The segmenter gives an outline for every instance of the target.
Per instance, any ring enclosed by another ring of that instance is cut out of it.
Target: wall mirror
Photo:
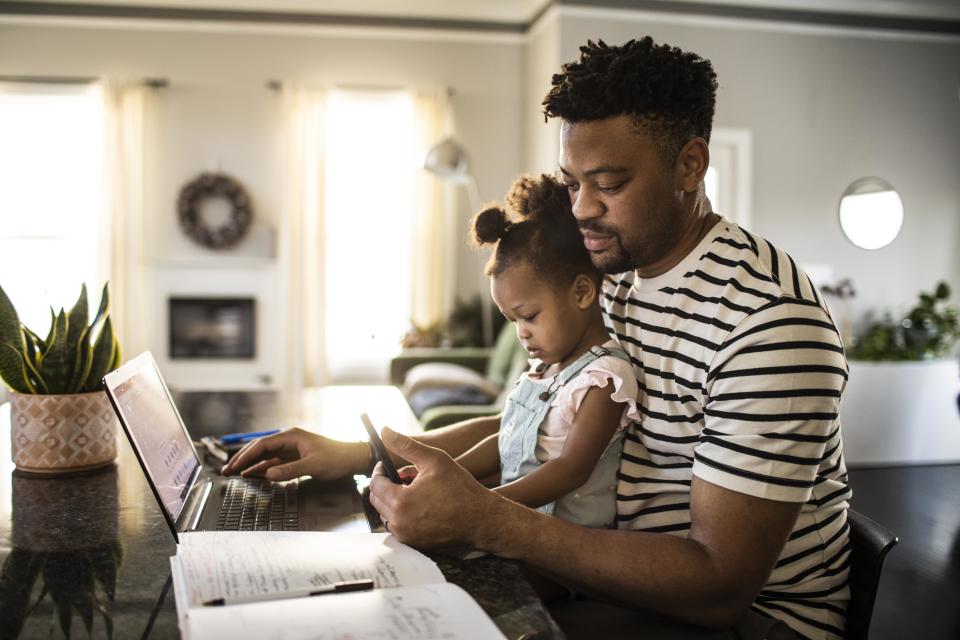
[[[839,217],[841,228],[848,239],[857,246],[867,250],[879,249],[891,243],[899,234],[903,220],[903,204],[898,192],[885,180],[875,177],[864,177],[853,182],[842,195],[839,206]]]

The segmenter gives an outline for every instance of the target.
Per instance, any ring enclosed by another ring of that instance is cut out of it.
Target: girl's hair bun
[[[563,214],[569,214],[572,220],[569,197],[565,186],[553,176],[543,174],[539,176],[529,175],[521,175],[514,182],[506,199],[506,205],[523,219],[545,219],[554,218]]]
[[[494,205],[482,210],[473,217],[472,224],[474,242],[478,245],[494,243],[503,238],[510,226],[510,222],[504,209],[498,206]]]

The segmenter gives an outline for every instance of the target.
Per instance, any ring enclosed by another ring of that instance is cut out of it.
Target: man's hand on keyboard
[[[294,428],[250,442],[233,457],[220,471],[224,475],[261,476],[273,481],[287,480],[307,475],[320,479],[335,479],[368,471],[370,457],[369,448],[366,442],[347,442],[330,439],[298,428]]]

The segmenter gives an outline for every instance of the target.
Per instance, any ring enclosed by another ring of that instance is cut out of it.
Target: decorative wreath
[[[181,228],[187,236],[196,242],[208,248],[217,249],[233,246],[245,235],[252,221],[252,212],[251,201],[243,186],[232,178],[224,174],[203,173],[185,185],[180,192],[177,205],[178,215]],[[230,219],[223,225],[212,228],[206,224],[200,212],[200,204],[208,198],[225,198],[231,205]]]

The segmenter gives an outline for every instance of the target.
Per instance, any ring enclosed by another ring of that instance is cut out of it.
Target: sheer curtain
[[[338,382],[384,382],[390,353],[382,352],[377,366],[370,369],[363,344],[343,346],[355,337],[344,337],[343,326],[355,324],[372,315],[398,313],[396,307],[373,300],[379,287],[404,286],[400,294],[406,302],[398,324],[403,327],[411,320],[422,326],[446,319],[453,302],[453,266],[459,243],[453,238],[456,220],[450,220],[452,189],[422,170],[422,162],[429,147],[452,131],[449,91],[445,89],[409,92],[410,115],[407,125],[409,144],[395,167],[383,168],[384,146],[371,146],[363,138],[370,131],[356,130],[356,144],[342,144],[346,129],[337,123],[336,113],[348,94],[360,95],[356,116],[371,99],[376,103],[376,90],[349,91],[327,90],[301,86],[284,87],[281,92],[284,108],[287,161],[282,258],[287,274],[289,378],[294,389]],[[354,151],[372,159],[365,189],[338,196],[343,166],[354,161]],[[379,212],[412,211],[405,232],[395,236],[382,225],[364,223],[364,213],[373,205]],[[404,188],[390,191],[390,198],[410,198],[400,206],[387,208],[374,205],[386,172],[402,177]],[[377,282],[368,281],[355,268],[359,261],[378,270]],[[398,243],[395,256],[381,254],[370,247],[382,241]],[[342,290],[344,284],[367,299],[351,302]],[[390,346],[399,349],[399,335],[389,338]],[[384,101],[397,94],[396,90],[383,92]],[[398,318],[383,318],[385,324],[397,324]],[[352,259],[342,259],[345,248]],[[353,355],[359,356],[356,362],[347,361]],[[399,277],[402,269],[409,276]]]
[[[106,79],[99,84],[103,99],[105,119],[104,186],[107,224],[102,229],[103,245],[110,249],[103,253],[104,271],[109,274],[112,301],[111,318],[126,360],[147,348],[147,337],[142,333],[146,322],[142,315],[148,306],[144,294],[143,223],[144,217],[145,123],[152,90],[141,85]]]
[[[286,317],[288,378],[290,390],[296,393],[305,386],[315,386],[327,383],[325,348],[324,279],[323,257],[324,233],[324,211],[322,194],[324,189],[324,135],[326,90],[296,85],[283,87],[280,92],[285,128],[286,160],[285,200],[282,218],[280,257],[287,289],[283,298],[288,301]]]
[[[463,241],[456,238],[456,221],[451,214],[456,209],[451,186],[425,171],[416,172],[415,190],[412,279],[412,320],[417,326],[424,327],[445,320],[451,311],[454,298],[455,266],[457,252]],[[414,141],[416,157],[422,160],[432,146],[453,133],[452,113],[449,89],[414,92]]]

